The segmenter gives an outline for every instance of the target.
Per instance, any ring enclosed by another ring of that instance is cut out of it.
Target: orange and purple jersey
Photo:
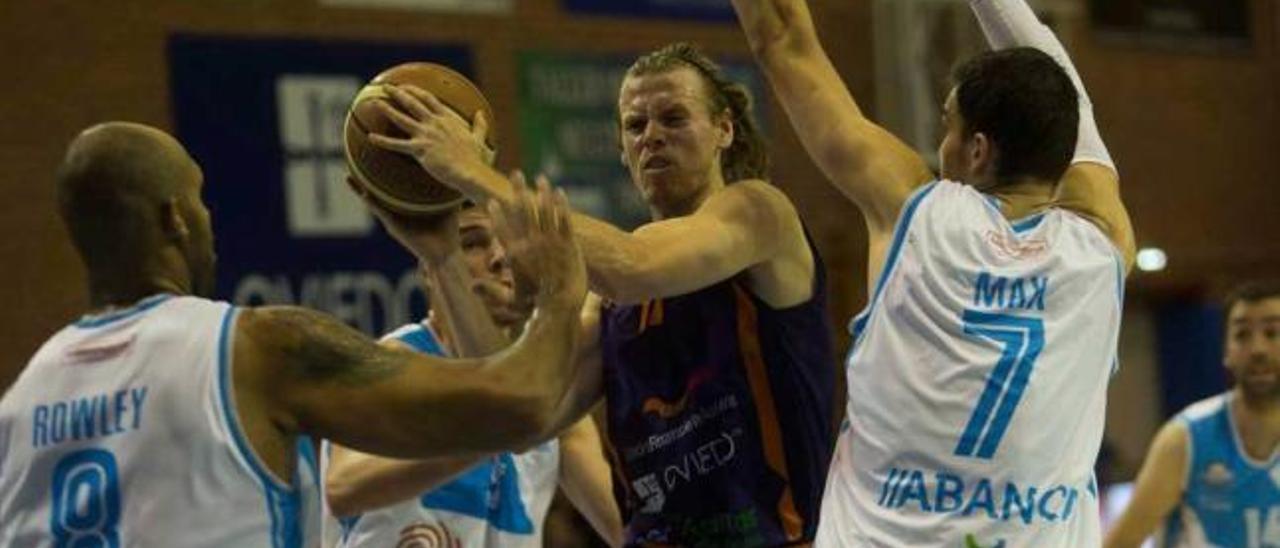
[[[619,490],[627,520],[626,545],[745,546],[804,544],[813,538],[832,447],[834,360],[827,318],[824,267],[814,249],[815,267],[812,297],[801,305],[775,310],[751,293],[742,274],[692,293],[629,306],[606,303],[601,320],[609,447],[621,480]]]

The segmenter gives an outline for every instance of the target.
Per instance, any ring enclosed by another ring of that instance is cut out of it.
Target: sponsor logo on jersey
[[[993,521],[1019,521],[1024,524],[1068,522],[1075,517],[1081,490],[1069,485],[1029,485],[977,476],[964,476],[948,471],[892,468],[885,473],[877,505],[902,512],[919,512],[984,517]]]
[[[637,496],[644,501],[644,505],[640,508],[639,512],[652,514],[661,512],[666,500],[665,494],[657,478],[656,474],[648,474],[633,481],[632,485]]]
[[[1042,255],[1048,251],[1049,246],[1047,240],[1040,238],[1029,238],[1024,240],[1010,234],[989,230],[984,236],[985,241],[1000,254],[1013,259],[1028,259]]]
[[[1220,462],[1214,462],[1209,464],[1206,470],[1201,476],[1201,480],[1207,487],[1225,487],[1230,485],[1234,479],[1233,475],[1225,464]]]
[[[461,540],[457,537],[442,523],[428,524],[419,521],[401,530],[399,539],[395,548],[462,548]]]
[[[686,410],[691,397],[701,385],[711,378],[713,372],[709,366],[705,366],[693,371],[688,380],[682,394],[674,400],[668,400],[658,397],[652,397],[646,398],[643,404],[642,412],[653,414],[664,420],[668,420],[681,414]]]

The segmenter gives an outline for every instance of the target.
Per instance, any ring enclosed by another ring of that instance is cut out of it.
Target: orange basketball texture
[[[494,141],[493,113],[489,103],[479,89],[463,75],[443,65],[424,62],[415,62],[395,66],[379,74],[359,92],[347,114],[344,131],[344,139],[347,163],[354,180],[368,191],[376,201],[399,212],[413,214],[433,214],[455,207],[464,199],[460,193],[434,179],[410,156],[376,147],[367,139],[370,132],[396,137],[406,137],[405,133],[375,107],[375,102],[381,100],[395,104],[383,86],[387,84],[411,84],[432,93],[443,103],[469,121],[477,111],[482,111],[489,123],[486,142],[492,149]]]

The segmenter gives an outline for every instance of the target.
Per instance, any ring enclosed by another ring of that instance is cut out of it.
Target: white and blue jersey
[[[1267,461],[1259,461],[1249,456],[1243,447],[1231,413],[1231,406],[1237,404],[1232,393],[1228,392],[1191,405],[1176,417],[1188,428],[1189,458],[1181,504],[1166,520],[1161,546],[1194,548],[1217,547],[1265,548],[1280,547],[1280,458],[1273,454]]]
[[[487,458],[451,481],[414,499],[351,517],[336,520],[339,530],[336,536],[326,532],[326,538],[337,537],[338,546],[343,548],[405,546],[494,547],[542,547],[543,523],[558,484],[559,472],[559,445],[556,439],[521,454],[503,453]],[[420,352],[442,356],[446,353],[433,332],[422,325],[413,324],[397,329],[384,338],[399,341]]]
[[[1091,473],[1103,435],[1106,389],[1115,364],[1121,313],[1124,267],[1120,253],[1099,228],[1074,213],[1053,208],[1012,223],[1004,218],[994,200],[963,184],[940,180],[920,188],[904,205],[878,282],[866,310],[852,321],[854,343],[847,359],[848,405],[824,495],[817,546],[929,547],[984,546],[1084,547],[1101,544],[1098,501]]]
[[[290,547],[314,545],[320,527],[315,468],[300,463],[289,482],[275,476],[259,459],[246,440],[236,409],[230,361],[236,309],[228,304],[196,298],[161,295],[145,299],[129,309],[84,318],[58,332],[40,348],[0,403],[0,546],[200,547]]]

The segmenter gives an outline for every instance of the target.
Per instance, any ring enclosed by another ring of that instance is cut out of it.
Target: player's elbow
[[[335,467],[330,470],[325,479],[324,490],[325,501],[331,513],[335,516],[341,518],[353,516],[366,510],[360,499],[358,487],[351,474],[343,472],[341,468]]]

